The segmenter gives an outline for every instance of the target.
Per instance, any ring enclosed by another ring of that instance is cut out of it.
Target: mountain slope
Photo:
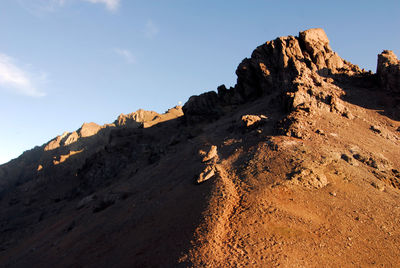
[[[256,267],[285,266],[361,266],[372,265],[395,266],[400,262],[400,203],[400,112],[400,63],[392,52],[386,51],[379,55],[377,74],[369,73],[342,59],[330,48],[328,39],[322,29],[311,29],[300,33],[298,37],[281,37],[260,46],[237,69],[238,81],[234,88],[219,87],[217,91],[191,97],[183,107],[183,116],[178,107],[162,116],[144,112],[119,117],[115,124],[102,127],[90,124],[75,132],[61,136],[41,147],[34,149],[0,168],[2,183],[0,226],[0,262],[6,267],[49,267],[53,266],[68,267],[141,267],[145,266],[166,267],[185,266],[204,267],[252,266]],[[72,135],[78,137],[73,143],[67,142]]]

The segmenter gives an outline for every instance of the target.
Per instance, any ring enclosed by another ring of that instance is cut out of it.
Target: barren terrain
[[[329,41],[322,29],[311,29],[300,33],[298,37],[281,37],[257,47],[250,58],[243,60],[237,70],[237,85],[229,89],[221,85],[218,90],[191,97],[183,107],[175,107],[163,114],[140,110],[129,115],[121,115],[114,123],[102,126],[91,123],[72,133],[64,133],[48,143],[26,152],[18,158],[0,167],[0,267],[307,267],[398,267],[400,262],[400,64],[393,52],[385,51],[378,56],[378,70],[376,74],[362,70],[357,66],[342,59],[330,48]]]

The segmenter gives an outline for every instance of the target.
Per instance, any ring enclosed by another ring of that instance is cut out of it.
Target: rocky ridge
[[[81,266],[96,267],[103,265],[122,267],[221,267],[244,266],[265,267],[278,266],[291,267],[392,265],[400,261],[399,242],[400,154],[398,72],[399,61],[393,53],[385,51],[378,56],[377,74],[366,72],[339,57],[330,47],[328,38],[322,29],[311,29],[294,36],[280,37],[256,48],[250,58],[243,60],[237,70],[237,84],[229,89],[221,85],[218,90],[191,97],[182,108],[173,108],[163,115],[143,111],[121,116],[111,125],[84,124],[78,131],[61,135],[49,143],[24,154],[20,158],[0,167],[0,178],[19,182],[5,187],[0,200],[0,262],[9,267],[21,267],[34,263],[38,266]]]
[[[0,192],[4,190],[9,184],[19,184],[25,181],[28,181],[38,176],[38,173],[46,173],[48,167],[50,173],[54,172],[53,167],[63,162],[74,155],[74,163],[68,167],[62,172],[73,173],[77,171],[79,166],[84,164],[89,157],[104,149],[105,145],[112,139],[114,133],[122,129],[133,130],[143,128],[147,128],[159,123],[178,118],[183,116],[182,107],[177,106],[170,109],[163,114],[159,114],[153,111],[146,111],[141,109],[127,115],[121,114],[114,123],[101,126],[93,122],[83,124],[78,130],[71,132],[65,132],[47,143],[26,152],[20,156],[19,161],[14,160],[0,167],[0,175],[2,179],[0,183]]]

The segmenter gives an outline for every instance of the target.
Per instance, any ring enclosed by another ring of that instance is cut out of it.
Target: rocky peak
[[[81,127],[79,131],[80,137],[89,137],[94,135],[97,134],[102,127],[102,126],[99,125],[93,122],[89,122],[91,123],[84,123]]]
[[[377,75],[381,86],[384,90],[391,91],[399,93],[400,91],[400,62],[394,52],[390,50],[385,50],[380,54],[378,56],[377,71]]]
[[[327,73],[335,73],[340,72],[343,67],[345,67],[344,71],[348,71],[354,68],[357,69],[354,71],[360,71],[353,65],[349,64],[342,59],[331,49],[329,44],[329,40],[326,34],[323,29],[319,28],[311,29],[299,33],[299,39],[300,45],[304,45],[303,54],[305,59],[311,61],[313,70],[323,70],[326,68]]]
[[[135,112],[128,114],[120,114],[115,122],[116,126],[138,126],[142,125],[142,123],[153,120],[156,116],[159,116],[159,114],[153,111],[148,111],[141,109],[140,109]]]
[[[223,109],[221,107],[234,104],[238,104],[253,100],[263,95],[286,95],[286,93],[296,91],[299,84],[312,83],[320,84],[322,80],[328,77],[339,74],[344,74],[350,76],[362,73],[359,67],[348,62],[339,57],[330,47],[328,38],[323,29],[317,28],[300,32],[298,37],[288,36],[269,41],[255,49],[250,57],[243,60],[239,65],[236,72],[237,76],[237,83],[234,88],[228,89],[224,86],[218,87],[218,95],[214,92],[208,92],[198,96],[192,96],[183,108],[188,123],[212,119],[223,113]]]

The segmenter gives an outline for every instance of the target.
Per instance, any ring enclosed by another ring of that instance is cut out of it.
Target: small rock
[[[213,166],[209,165],[203,170],[203,171],[199,176],[197,180],[196,179],[197,184],[200,184],[210,179],[215,175],[215,171]]]
[[[217,154],[218,156],[217,150],[217,146],[213,145],[212,145],[209,151],[202,160],[202,162],[206,162],[211,160],[215,158],[216,158]]]
[[[380,191],[384,191],[385,189],[384,185],[381,183],[372,182],[371,184],[372,186]]]
[[[347,110],[343,112],[342,115],[343,116],[351,120],[352,119],[354,119],[354,115],[353,115]]]
[[[258,125],[263,122],[267,120],[267,117],[263,115],[244,115],[241,117],[241,121],[244,126],[247,127]]]
[[[336,192],[329,192],[330,195],[336,197],[337,196]]]
[[[348,155],[344,154],[342,154],[341,156],[341,160],[342,159],[345,161],[349,163],[353,161],[352,160]]]
[[[80,209],[86,206],[96,199],[98,197],[95,195],[89,195],[84,198],[77,204],[76,209]]]
[[[380,128],[377,126],[372,125],[370,126],[370,130],[371,130],[376,133],[380,134],[381,132]]]
[[[324,187],[328,184],[328,181],[326,177],[323,173],[316,170],[311,169],[303,167],[300,167],[291,174],[288,174],[289,178],[292,182],[292,183],[304,186],[308,188],[313,188],[318,189]]]

